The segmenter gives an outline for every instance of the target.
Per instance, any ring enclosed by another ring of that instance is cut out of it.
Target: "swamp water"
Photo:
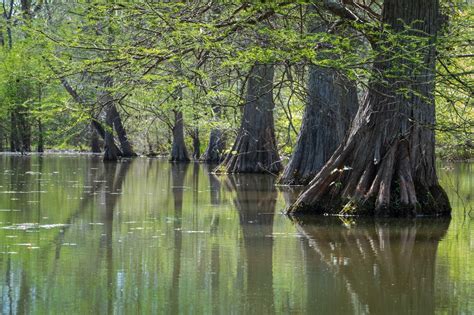
[[[440,165],[439,175],[453,206],[453,219],[380,220],[344,219],[333,217],[291,220],[280,213],[293,194],[274,186],[274,178],[260,175],[214,176],[204,164],[171,164],[165,161],[141,158],[116,164],[103,164],[97,156],[46,155],[42,157],[0,156],[0,309],[2,313],[97,314],[211,313],[222,314],[312,313],[323,314],[373,313],[378,314],[454,314],[474,312],[474,210],[474,164],[463,163]]]

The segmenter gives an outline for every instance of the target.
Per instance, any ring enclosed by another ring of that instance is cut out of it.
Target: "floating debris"
[[[2,227],[1,229],[12,230],[20,230],[27,231],[31,230],[48,229],[59,228],[64,227],[69,225],[67,224],[48,224],[28,223],[23,223],[19,224],[16,224],[9,226]]]

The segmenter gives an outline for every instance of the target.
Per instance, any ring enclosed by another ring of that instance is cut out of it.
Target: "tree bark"
[[[301,128],[298,135],[297,142],[289,161],[278,183],[286,185],[307,185],[319,171],[341,143],[358,108],[357,88],[354,82],[348,80],[345,76],[334,69],[313,65],[309,66],[308,94]],[[308,26],[310,33],[329,33],[330,25],[326,22],[315,18]],[[322,58],[332,59],[338,56],[330,52],[331,43],[318,43],[318,45],[328,52],[319,52]],[[316,13],[315,6],[311,5],[309,9],[311,13]]]
[[[285,168],[279,182],[286,185],[307,185],[319,171],[341,143],[357,110],[358,105],[356,85],[334,70],[312,65],[310,69],[308,88],[309,93],[301,127],[293,153],[289,162]]]
[[[183,113],[178,110],[174,110],[175,119],[175,123],[173,127],[173,140],[171,154],[170,161],[175,162],[189,162],[190,160],[186,147],[184,137],[184,124]]]
[[[293,214],[306,212],[316,214],[330,213],[372,215],[380,216],[449,215],[451,210],[447,195],[439,184],[435,169],[434,138],[435,111],[434,102],[435,53],[434,42],[439,22],[439,0],[385,0],[382,15],[382,21],[387,30],[382,32],[378,42],[373,42],[373,47],[378,56],[374,62],[373,78],[370,83],[368,93],[364,103],[359,109],[346,140],[338,149],[288,211]],[[407,32],[405,25],[411,25],[412,29]],[[390,36],[389,40],[381,36]]]
[[[267,173],[276,174],[283,170],[277,149],[274,126],[273,112],[274,108],[273,95],[273,88],[274,66],[267,64],[262,64],[256,63],[252,69],[248,81],[246,101],[239,131],[231,152],[227,156],[220,166],[218,167],[218,171],[223,171],[229,173]]]

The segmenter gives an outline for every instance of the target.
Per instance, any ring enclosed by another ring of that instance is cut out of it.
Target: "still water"
[[[25,157],[0,156],[0,309],[2,313],[69,314],[200,313],[235,314],[300,313],[336,314],[364,313],[383,314],[465,314],[474,312],[474,223],[467,213],[473,209],[474,164],[453,164],[439,166],[440,178],[450,197],[454,210],[452,219],[380,220],[325,218],[291,220],[281,213],[294,194],[274,186],[274,178],[260,175],[214,176],[204,164],[171,164],[165,161],[141,158],[117,164],[103,164],[98,157],[49,155]]]

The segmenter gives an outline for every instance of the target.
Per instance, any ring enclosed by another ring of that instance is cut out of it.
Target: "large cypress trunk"
[[[307,185],[320,170],[342,142],[358,107],[357,88],[355,84],[338,71],[325,67],[310,65],[309,69],[308,94],[301,128],[298,135],[297,142],[289,162],[285,168],[279,182],[285,185]],[[330,24],[317,17],[311,21],[308,26],[310,33],[326,33],[330,31]],[[331,52],[331,45],[327,43],[318,43],[318,46],[327,52],[319,52],[322,58],[334,58],[338,56]],[[309,12],[316,14],[315,6],[309,6]]]
[[[283,170],[277,149],[274,126],[273,112],[274,108],[273,95],[273,87],[274,65],[256,63],[253,67],[248,80],[246,101],[239,131],[231,152],[227,156],[218,169],[230,173],[269,173],[276,174]]]
[[[175,123],[173,127],[173,140],[171,154],[170,161],[177,162],[186,162],[190,161],[190,159],[186,147],[184,137],[184,126],[183,113],[180,111],[174,111],[175,119]]]
[[[310,70],[308,86],[308,97],[301,128],[299,132],[297,142],[290,160],[284,170],[279,182],[286,185],[307,185],[321,169],[343,140],[358,107],[357,94],[357,89],[354,83],[345,78],[335,70],[310,65]]]
[[[449,215],[451,210],[446,193],[439,185],[435,169],[434,138],[435,109],[433,97],[435,69],[435,56],[434,41],[439,21],[439,0],[385,0],[381,19],[393,35],[389,40],[374,42],[374,50],[380,54],[374,62],[374,77],[371,82],[364,104],[360,107],[345,143],[341,145],[288,211],[295,213],[309,212],[316,214],[329,213],[378,215],[385,216],[434,215]],[[411,25],[413,29],[400,35],[407,25]]]

